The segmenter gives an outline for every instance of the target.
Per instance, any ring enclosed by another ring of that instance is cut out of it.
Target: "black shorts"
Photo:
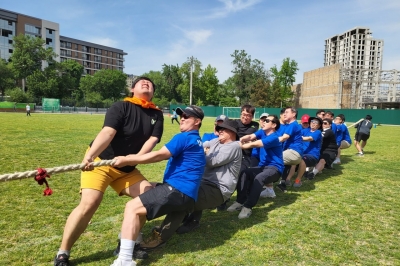
[[[371,136],[363,133],[357,133],[355,136],[355,141],[360,142],[361,140],[363,141],[367,141],[369,138]]]
[[[319,160],[313,156],[309,154],[304,154],[302,158],[306,165],[306,167],[313,167],[317,164]]]
[[[325,151],[320,155],[320,159],[324,159],[326,163],[326,165],[330,166],[336,158],[337,154],[337,152],[331,151],[327,150],[329,151]]]
[[[163,183],[165,184],[158,185],[154,188],[147,191],[139,196],[140,199],[147,212],[147,220],[151,220],[167,214],[174,211],[192,211],[195,203],[194,199],[190,197],[171,186],[167,183]]]

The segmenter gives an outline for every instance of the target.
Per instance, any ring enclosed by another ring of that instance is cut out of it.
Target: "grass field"
[[[249,219],[238,220],[237,213],[205,211],[200,228],[192,233],[184,235],[175,235],[165,247],[151,253],[149,258],[138,265],[400,265],[400,157],[399,153],[400,127],[392,127],[383,125],[373,129],[363,157],[353,156],[356,152],[354,146],[342,152],[342,163],[331,170],[325,170],[312,181],[305,181],[300,189],[290,189],[285,195],[276,190],[277,197],[273,199],[261,199]],[[49,181],[54,193],[51,197],[42,197],[43,188],[31,178],[0,183],[0,265],[50,265],[59,246],[65,222],[69,214],[79,201],[79,171],[52,175]],[[20,113],[0,113],[1,128],[0,135],[0,174],[31,170],[41,167],[47,168],[81,162],[85,150],[102,126],[104,115],[34,114],[29,118]],[[72,265],[109,265],[116,259],[112,255],[120,228],[126,197],[118,197],[113,190],[108,189],[101,205],[87,229],[73,248],[71,255]],[[161,181],[165,162],[138,167],[150,181]],[[176,124],[172,125],[166,116],[164,136],[157,150],[179,130]],[[213,118],[205,118],[200,134],[213,130]],[[159,219],[146,224],[143,232],[148,234],[151,228],[160,223]],[[350,133],[354,136],[354,128]]]

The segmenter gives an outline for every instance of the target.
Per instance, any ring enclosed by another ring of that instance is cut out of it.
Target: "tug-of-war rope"
[[[43,192],[44,197],[52,194],[52,191],[49,186],[46,178],[50,178],[50,174],[66,172],[76,170],[82,170],[86,164],[82,163],[80,164],[74,164],[45,169],[43,168],[39,168],[36,170],[22,172],[18,172],[10,174],[6,174],[0,175],[0,181],[7,181],[21,179],[25,178],[34,177],[34,180],[40,185],[46,184],[46,188]],[[94,167],[107,166],[113,165],[117,160],[102,160],[91,163]]]

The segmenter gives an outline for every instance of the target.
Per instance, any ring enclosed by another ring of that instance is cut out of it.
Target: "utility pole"
[[[192,88],[193,72],[193,68],[194,60],[197,59],[192,56],[188,58],[188,60],[190,64],[190,105],[192,105]]]

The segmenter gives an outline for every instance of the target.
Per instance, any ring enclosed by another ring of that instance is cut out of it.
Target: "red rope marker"
[[[50,176],[45,169],[41,168],[39,168],[38,167],[36,176],[34,178],[36,182],[40,185],[46,184],[46,188],[43,192],[43,196],[48,196],[52,195],[52,191],[50,188],[46,179],[46,177],[50,178]]]

